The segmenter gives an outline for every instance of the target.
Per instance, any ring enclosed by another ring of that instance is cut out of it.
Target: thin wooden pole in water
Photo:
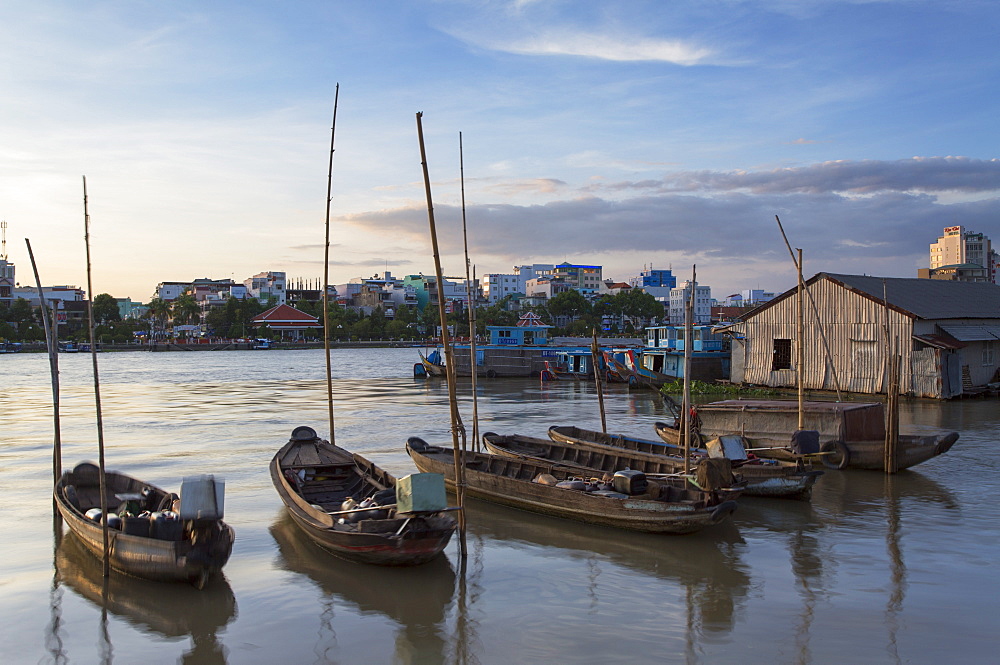
[[[326,369],[329,434],[329,442],[335,445],[334,410],[332,384],[332,366],[330,354],[329,327],[329,287],[330,211],[332,196],[332,174],[335,146],[335,131],[339,94],[339,82],[335,88],[335,98],[331,131],[330,155],[329,159],[325,225],[324,260],[323,293],[322,298],[323,312],[324,350],[326,361]]]
[[[39,274],[29,239],[25,239],[40,301],[40,307],[43,323],[49,360],[51,380],[54,436],[53,457],[53,469],[54,483],[57,482],[62,473],[60,406],[58,369],[58,350],[57,341],[53,335],[54,316],[51,312],[47,314],[45,300]]]
[[[593,327],[592,354],[592,362],[594,369],[595,382],[598,398],[602,429],[602,433],[607,433],[606,417],[604,403],[602,381],[600,369],[601,361],[597,338],[597,329]]]
[[[470,354],[471,386],[473,401],[473,447],[477,452],[480,448],[478,419],[476,327],[475,306],[473,299],[473,283],[470,279],[470,262],[468,248],[464,178],[464,155],[462,139],[462,133],[459,131],[460,165],[460,181],[463,235],[466,267],[467,304],[470,330]]]
[[[886,402],[886,415],[884,453],[884,470],[886,474],[894,474],[897,470],[897,455],[899,428],[899,358],[897,354],[897,345],[891,335],[890,316],[890,311],[887,300],[887,284],[883,278],[883,308],[885,320],[884,327],[886,338],[886,362],[885,366]]]
[[[446,361],[446,375],[448,386],[454,458],[456,495],[459,509],[458,515],[462,559],[467,558],[466,525],[464,509],[465,480],[464,469],[464,448],[459,445],[459,432],[464,440],[465,432],[457,406],[455,362],[449,338],[443,292],[443,277],[434,218],[433,203],[422,128],[422,112],[416,112],[416,119],[420,152],[428,210],[429,223],[435,269],[439,318],[441,326],[441,339]]]
[[[99,377],[95,333],[95,324],[93,310],[93,291],[91,275],[91,262],[90,249],[88,200],[85,175],[83,178],[85,242],[86,252],[87,292],[87,308],[89,324],[89,334],[93,374],[99,455],[100,485],[100,497],[102,520],[103,548],[103,574],[106,578],[110,575],[109,552],[108,514],[105,460],[105,451]]]
[[[697,286],[696,275],[696,266],[692,265],[692,277],[690,285],[690,293],[685,304],[685,333],[684,356],[684,370],[682,404],[682,431],[684,446],[684,459],[685,477],[689,473],[691,457],[691,397],[690,393],[691,355],[691,348],[693,344],[693,312]]]

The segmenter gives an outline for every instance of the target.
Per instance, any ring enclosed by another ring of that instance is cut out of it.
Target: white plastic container
[[[180,519],[185,521],[190,520],[221,520],[224,516],[224,481],[216,478],[212,475],[185,477],[182,482],[180,496]]]

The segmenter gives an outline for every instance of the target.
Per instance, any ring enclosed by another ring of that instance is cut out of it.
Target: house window
[[[987,366],[991,366],[995,364],[995,358],[994,341],[983,341],[982,365]]]
[[[773,339],[772,370],[788,370],[792,368],[791,357],[792,340],[788,339]]]

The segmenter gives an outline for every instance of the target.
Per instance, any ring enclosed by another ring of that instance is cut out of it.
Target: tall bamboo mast
[[[696,275],[696,266],[693,264],[690,293],[685,304],[685,332],[684,355],[684,371],[682,405],[682,433],[684,445],[684,463],[685,475],[689,473],[691,458],[691,397],[690,393],[691,355],[691,350],[693,343],[693,312],[697,286]]]
[[[39,298],[50,368],[52,396],[54,437],[53,456],[53,468],[54,482],[57,482],[62,472],[61,437],[59,386],[58,371],[58,346],[52,329],[55,323],[52,311],[47,314],[45,300],[39,274],[31,246],[27,237],[25,240],[34,275]]]
[[[797,287],[797,334],[796,345],[796,368],[798,411],[797,430],[804,430],[804,319],[803,294],[804,293],[802,248],[796,248],[798,256],[797,267],[798,282]]]
[[[323,291],[322,299],[323,307],[324,350],[326,361],[326,370],[328,406],[329,442],[335,444],[334,412],[332,382],[332,366],[330,354],[329,327],[329,299],[328,294],[329,272],[330,230],[330,210],[332,198],[332,172],[334,157],[335,130],[339,95],[339,82],[335,88],[335,98],[331,131],[331,135],[326,206],[324,256]]]
[[[477,369],[476,326],[475,305],[473,298],[473,281],[470,281],[470,271],[471,265],[469,260],[464,180],[464,155],[461,132],[459,132],[461,205],[463,234],[466,269],[467,304],[470,333],[470,352],[471,386],[473,401],[473,433],[472,440],[474,449],[478,451],[480,447],[478,415]]]
[[[88,201],[85,175],[83,181],[84,222],[85,234],[87,282],[87,307],[89,323],[89,334],[93,374],[99,454],[100,486],[100,497],[103,529],[103,577],[110,577],[109,552],[108,515],[105,461],[105,451],[99,377],[93,308],[93,291],[91,275],[91,261],[90,250]]]
[[[455,470],[455,483],[459,514],[459,527],[462,559],[467,558],[466,525],[464,509],[465,479],[464,468],[464,447],[459,445],[459,433],[465,438],[465,431],[457,406],[455,361],[449,338],[443,293],[443,275],[440,259],[433,208],[433,203],[422,128],[422,112],[416,112],[416,119],[421,160],[427,202],[429,223],[436,277],[438,309],[441,326],[441,339],[445,355],[450,411]]]
[[[797,430],[804,430],[804,319],[803,310],[804,286],[802,264],[802,252],[801,248],[796,248],[798,259],[792,249],[779,218],[776,214],[776,220],[787,248],[797,269],[797,337],[795,341],[796,353],[796,374],[798,410]]]

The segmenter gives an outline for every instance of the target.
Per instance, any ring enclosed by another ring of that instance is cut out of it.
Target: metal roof
[[[1000,325],[940,325],[940,328],[956,339],[962,342],[977,341],[991,341],[1000,340]]]
[[[912,278],[899,278],[838,274],[821,272],[806,281],[807,287],[822,279],[827,279],[878,302],[883,302],[884,296],[889,306],[913,317],[927,320],[982,318],[1000,319],[1000,285],[991,284]],[[795,294],[796,288],[794,287],[740,316],[740,321],[746,321],[762,311]]]
[[[883,283],[885,290],[885,297],[889,304],[905,310],[922,319],[977,318],[1000,318],[1000,286],[994,284],[912,278],[895,278],[824,273],[818,273],[813,279],[825,277],[868,295],[878,301],[883,301]]]

